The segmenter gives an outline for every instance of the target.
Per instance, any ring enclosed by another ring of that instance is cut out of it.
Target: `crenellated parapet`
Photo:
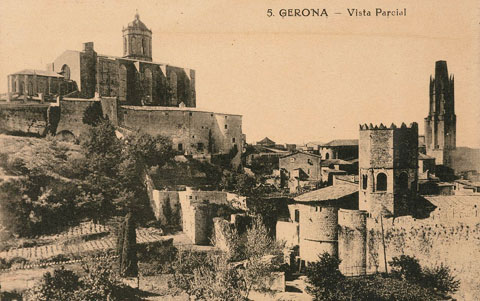
[[[418,124],[415,122],[411,123],[408,127],[404,122],[399,126],[398,126],[393,123],[388,127],[382,123],[379,124],[381,125],[373,125],[372,123],[368,124],[361,124],[359,125],[360,129],[360,131],[371,130],[388,130],[407,129],[417,129],[418,131]]]

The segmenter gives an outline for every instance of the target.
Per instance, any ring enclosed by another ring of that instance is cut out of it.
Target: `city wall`
[[[25,103],[27,104],[16,102],[0,103],[0,132],[9,133],[20,133],[42,136],[47,135],[48,119],[48,112],[49,104]]]
[[[407,217],[383,219],[385,249],[387,264],[393,257],[403,255],[415,256],[423,267],[434,267],[442,264],[450,267],[453,273],[462,282],[457,298],[467,300],[474,300],[480,298],[480,289],[477,284],[477,273],[480,269],[480,262],[474,260],[480,253],[480,218],[471,216],[467,217],[448,218],[452,222],[443,222],[439,219],[416,220],[411,217]],[[367,273],[385,272],[385,262],[381,224],[381,220],[368,219],[367,224],[368,233],[367,238]],[[387,268],[390,273],[390,267]]]
[[[299,239],[300,257],[307,262],[314,262],[318,260],[318,256],[325,252],[335,256],[337,255],[338,233],[337,229],[338,219],[338,208],[332,207],[327,207],[304,205],[300,205]]]
[[[162,134],[171,137],[174,149],[185,154],[218,154],[216,153],[228,154],[236,145],[237,151],[234,161],[239,163],[242,147],[242,139],[241,116],[224,114],[184,109],[171,109],[163,107],[145,107],[123,106],[119,110],[118,122],[120,126],[133,130],[139,130],[154,135]]]

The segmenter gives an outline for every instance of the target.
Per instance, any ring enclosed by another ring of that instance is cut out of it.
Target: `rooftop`
[[[348,146],[358,146],[358,139],[335,139],[337,140],[333,140],[325,144],[324,144],[320,146],[327,147]]]
[[[41,70],[29,69],[25,69],[20,71],[19,71],[12,74],[13,75],[32,75],[45,76],[52,77],[63,78],[63,76],[55,72],[51,71]]]
[[[238,114],[221,113],[202,110],[192,107],[176,107],[154,106],[138,106],[124,105],[120,107],[130,110],[139,111],[177,111],[194,112],[209,113],[217,115],[239,116],[243,116]]]
[[[355,162],[351,162],[340,159],[326,159],[321,162],[321,166],[329,166],[333,164],[334,165],[350,165],[354,163]]]
[[[358,185],[356,184],[344,182],[344,183],[339,184],[332,186],[325,187],[317,190],[311,191],[296,197],[294,200],[298,202],[308,202],[323,201],[336,200],[351,194],[358,192]]]

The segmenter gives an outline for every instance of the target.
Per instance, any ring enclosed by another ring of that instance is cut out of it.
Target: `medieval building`
[[[368,211],[372,216],[387,215],[392,215],[396,216],[406,211],[410,201],[415,199],[418,180],[418,126],[413,122],[409,128],[403,123],[401,127],[397,127],[393,124],[389,127],[382,125],[378,126],[368,125],[360,125],[359,151],[359,209]]]
[[[95,51],[93,42],[84,43],[82,51],[66,50],[42,71],[28,69],[8,75],[8,90],[6,102],[0,102],[0,132],[12,133],[19,132],[43,136],[47,133],[65,135],[76,138],[87,127],[82,121],[84,110],[94,102],[101,102],[103,113],[120,129],[145,132],[154,135],[163,135],[171,138],[175,150],[180,154],[209,158],[213,155],[227,155],[234,158],[234,164],[239,164],[244,138],[242,131],[242,116],[234,114],[223,114],[196,109],[195,71],[188,68],[178,67],[152,61],[152,32],[141,20],[137,12],[133,21],[123,28],[123,57],[99,54]]]
[[[140,19],[137,13],[135,19],[123,29],[123,57],[98,54],[94,49],[94,42],[84,43],[83,51],[66,50],[50,64],[48,64],[46,71],[19,72],[9,75],[9,93],[14,94],[31,96],[42,92],[44,96],[54,95],[87,98],[92,98],[97,92],[100,97],[118,97],[120,103],[128,105],[171,106],[179,107],[182,103],[187,107],[196,107],[195,82],[195,71],[190,69],[152,62],[152,32]]]
[[[452,151],[456,148],[456,117],[454,107],[455,102],[454,93],[454,79],[453,75],[449,75],[446,61],[437,61],[435,68],[435,77],[430,77],[429,98],[429,113],[425,120],[425,142],[427,155],[436,158],[436,165],[444,165],[451,168],[451,160],[450,156]]]

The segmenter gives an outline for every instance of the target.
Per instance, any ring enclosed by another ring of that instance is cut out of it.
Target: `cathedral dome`
[[[143,30],[150,31],[147,27],[140,19],[138,12],[135,15],[135,19],[131,22],[128,24],[127,28],[135,28]]]

